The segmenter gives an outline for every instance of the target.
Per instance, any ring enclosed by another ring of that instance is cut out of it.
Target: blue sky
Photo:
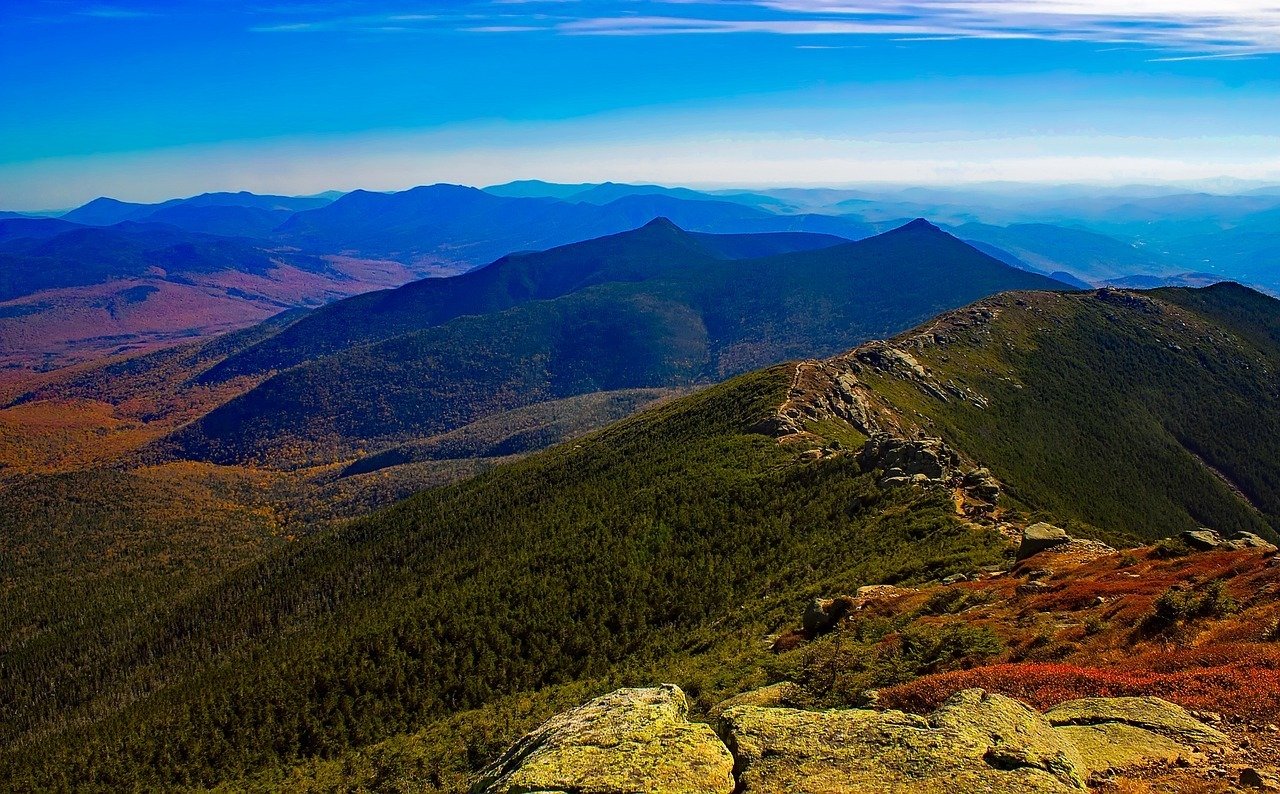
[[[725,0],[721,2],[607,0],[314,3],[284,0],[86,3],[57,0],[8,0],[0,15],[0,208],[33,209],[72,205],[101,194],[142,201],[225,188],[305,194],[333,188],[394,189],[438,180],[482,184],[522,177],[569,181],[627,180],[704,185],[901,183],[950,184],[993,180],[1130,182],[1193,181],[1217,177],[1280,182],[1280,12],[1272,0],[1139,0],[1122,4],[1101,0],[886,2],[835,0]]]

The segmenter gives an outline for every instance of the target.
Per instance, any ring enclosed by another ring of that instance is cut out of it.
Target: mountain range
[[[480,189],[434,184],[394,193],[359,191],[298,197],[219,192],[143,205],[101,197],[56,218],[6,213],[0,232],[7,300],[1,300],[0,378],[9,384],[29,380],[33,372],[203,337],[257,322],[272,310],[309,306],[426,276],[455,275],[515,252],[546,249],[624,231],[663,216],[689,231],[723,234],[804,232],[860,240],[925,215],[1005,263],[1080,287],[1104,285],[1149,286],[1199,284],[1228,279],[1280,290],[1274,267],[1277,242],[1274,216],[1280,201],[1266,190],[1228,197],[1149,188],[1039,191],[992,186],[971,189],[815,189],[711,190],[612,183],[556,184],[526,180]],[[164,257],[175,244],[175,228],[191,235],[192,266]],[[79,249],[68,240],[49,244],[67,255],[46,256],[36,242],[78,231]],[[217,276],[196,262],[210,247],[223,249]],[[117,247],[132,250],[132,265],[112,260]],[[41,293],[15,294],[40,281],[49,282]],[[264,272],[264,255],[280,264]],[[193,282],[182,269],[202,271]]]
[[[292,465],[330,459],[453,430],[490,415],[586,393],[696,385],[797,356],[831,353],[870,338],[886,335],[969,300],[1007,289],[1066,289],[1066,285],[1004,265],[921,220],[859,242],[830,245],[831,239],[804,237],[727,238],[687,233],[664,218],[634,231],[533,254],[513,255],[459,277],[423,280],[392,291],[359,296],[316,310],[274,335],[227,358],[200,377],[203,383],[271,375],[257,386],[175,433],[165,447],[173,455],[217,462]],[[790,244],[800,250],[754,257]]]
[[[15,564],[6,573],[2,779],[17,788],[400,786],[463,792],[483,766],[548,716],[621,686],[671,681],[689,694],[692,719],[713,720],[725,698],[767,685],[790,686],[801,708],[850,708],[878,687],[926,712],[972,681],[1042,703],[1108,693],[1121,679],[1199,709],[1210,699],[1222,729],[1270,745],[1252,715],[1280,705],[1268,619],[1276,612],[1264,542],[1280,527],[1275,370],[1280,366],[1280,301],[1234,284],[1195,289],[1065,291],[992,260],[932,226],[917,223],[867,241],[784,255],[816,259],[810,274],[792,260],[682,260],[661,278],[686,307],[707,310],[689,273],[719,272],[733,318],[795,288],[794,328],[833,329],[811,319],[818,272],[830,298],[856,293],[840,268],[900,285],[958,284],[979,274],[1037,280],[1049,288],[989,294],[891,337],[756,370],[664,402],[594,433],[354,520],[300,534],[280,527],[281,513],[243,507],[240,529],[209,551],[211,532],[175,534],[194,546],[124,544],[159,527],[213,526],[236,500],[251,499],[284,475],[181,464],[28,477],[11,494],[23,508],[0,516]],[[910,613],[874,608],[825,640],[799,618],[815,596],[854,592],[867,584],[921,597]],[[1017,564],[1008,537],[1050,519],[1078,540],[1060,557]],[[1176,536],[1206,527],[1257,536],[1260,546],[1197,555]],[[489,320],[599,293],[633,295],[647,280],[609,282],[486,315]],[[191,467],[209,495],[197,519],[162,488]],[[611,246],[656,237],[688,246],[690,236],[662,222],[600,243]],[[1153,658],[1172,641],[1197,649],[1138,672],[1124,660]],[[227,342],[225,353],[271,342],[275,328]],[[1173,671],[1204,683],[1196,690],[1160,684]],[[427,369],[380,381],[397,394]],[[1230,588],[1213,595],[1196,573],[1211,571]],[[370,362],[389,355],[376,343],[351,348]],[[647,366],[658,359],[644,346],[618,346]],[[1174,772],[1212,774],[1192,757]],[[1249,681],[1249,696],[1239,698],[1227,681]],[[48,527],[75,528],[73,547]],[[650,318],[673,315],[646,297]],[[750,282],[769,287],[734,298]],[[333,383],[351,377],[329,366]]]

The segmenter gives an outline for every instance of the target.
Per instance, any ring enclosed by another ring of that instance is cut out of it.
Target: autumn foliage
[[[1150,550],[1133,555],[1112,555],[1083,564],[1046,556],[1010,576],[961,585],[966,590],[999,594],[999,598],[964,613],[965,620],[996,627],[1010,651],[966,668],[941,670],[879,690],[878,704],[926,714],[959,690],[976,687],[1011,696],[1043,709],[1073,698],[1154,695],[1190,708],[1217,712],[1228,718],[1274,724],[1280,709],[1280,569],[1267,554],[1252,552],[1189,554],[1171,558]],[[1014,593],[1023,575],[1039,567],[1049,587],[1022,595]],[[913,602],[938,597],[922,594],[901,607],[928,614]]]
[[[1280,711],[1280,649],[1269,655],[1259,652],[1231,664],[1190,668],[1172,672],[1096,668],[1066,663],[1001,664],[929,676],[881,692],[881,702],[890,707],[926,712],[935,708],[958,690],[977,687],[1015,697],[1039,708],[1046,708],[1068,700],[1093,696],[1158,696],[1188,708],[1209,710],[1244,719],[1273,720]]]

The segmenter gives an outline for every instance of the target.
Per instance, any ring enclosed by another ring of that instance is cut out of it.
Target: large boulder
[[[1045,716],[1053,726],[1080,725],[1095,725],[1107,723],[1125,724],[1165,736],[1186,745],[1197,748],[1207,745],[1220,745],[1229,741],[1224,734],[1198,720],[1180,706],[1157,697],[1093,697],[1064,702],[1046,711]]]
[[[1070,543],[1072,539],[1065,530],[1058,527],[1044,522],[1031,525],[1023,530],[1019,547],[1016,557],[1019,561],[1059,545]]]
[[[1268,552],[1278,551],[1276,546],[1255,533],[1241,531],[1233,534],[1224,546],[1232,550],[1258,549]]]
[[[734,789],[733,758],[709,725],[688,722],[686,697],[678,687],[668,684],[653,688],[622,689],[596,699],[576,709],[555,717],[521,739],[480,775],[472,790],[473,794],[527,794],[531,792],[573,792],[577,794],[730,794]]]
[[[1218,549],[1223,545],[1224,541],[1220,534],[1213,530],[1202,527],[1195,530],[1188,530],[1181,533],[1180,538],[1187,546],[1199,551],[1210,551]]]
[[[1224,745],[1228,740],[1225,735],[1196,719],[1182,707],[1156,697],[1118,697],[1114,698],[1087,698],[1063,703],[1048,710],[1044,715],[1054,728],[1077,747],[1089,774],[1124,772],[1158,763],[1173,763],[1195,757],[1208,747]]]
[[[962,485],[968,494],[983,501],[993,504],[997,503],[1000,493],[1000,484],[987,468],[977,468],[966,473],[962,480]]]
[[[928,718],[899,712],[852,709],[812,712],[790,709],[741,706],[726,710],[721,719],[722,731],[738,762],[739,790],[745,794],[834,794],[840,792],[874,794],[1005,792],[1012,794],[1050,794],[1085,791],[1083,760],[1073,745],[1056,733],[1042,715],[1010,698],[969,689],[956,695]]]

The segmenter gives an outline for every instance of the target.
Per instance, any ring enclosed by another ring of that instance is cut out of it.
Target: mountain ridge
[[[1067,288],[1057,282],[1005,266],[922,220],[868,240],[747,260],[719,260],[702,241],[660,218],[635,231],[530,255],[515,255],[454,279],[421,281],[391,292],[357,297],[316,311],[274,336],[210,369],[202,382],[277,372],[258,386],[172,435],[163,447],[165,453],[223,462],[298,463],[279,451],[289,447],[308,455],[348,457],[356,449],[396,444],[403,436],[440,434],[493,413],[592,391],[691,386],[802,355],[835,351],[868,338],[893,332],[971,298],[1008,288]]]

